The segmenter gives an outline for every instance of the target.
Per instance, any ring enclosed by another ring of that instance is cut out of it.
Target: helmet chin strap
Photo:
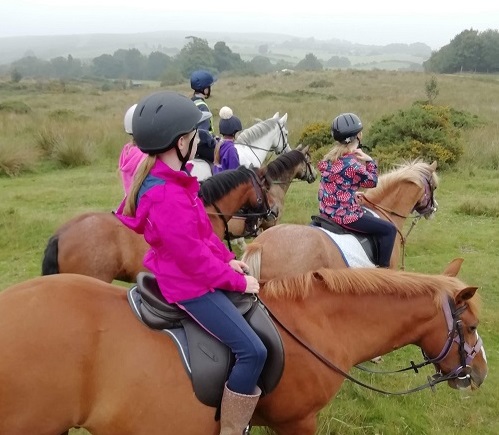
[[[189,143],[188,152],[184,155],[183,156],[178,146],[177,142],[175,146],[176,153],[178,158],[182,164],[181,166],[181,170],[184,170],[189,159],[191,154],[195,138],[196,138],[196,133],[191,139]]]

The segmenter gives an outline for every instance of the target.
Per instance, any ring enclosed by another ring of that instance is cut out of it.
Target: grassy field
[[[499,402],[499,294],[496,289],[499,278],[497,263],[499,256],[499,170],[499,78],[495,76],[438,76],[439,96],[436,102],[478,115],[486,123],[479,128],[465,132],[466,146],[465,153],[457,168],[440,174],[440,186],[437,192],[439,210],[434,220],[419,222],[409,237],[405,262],[407,270],[438,274],[449,261],[458,256],[465,259],[460,276],[467,284],[479,286],[483,304],[479,330],[487,351],[489,375],[481,389],[471,393],[451,390],[444,385],[438,386],[436,394],[425,391],[402,397],[386,397],[346,382],[339,394],[321,414],[319,434],[495,434],[499,433],[497,406]],[[116,169],[118,155],[127,138],[122,127],[123,114],[128,107],[153,88],[104,92],[90,84],[71,85],[47,84],[17,89],[0,82],[0,103],[16,101],[25,103],[31,110],[24,114],[0,110],[0,169],[8,157],[30,160],[32,169],[15,177],[0,176],[0,271],[3,288],[40,274],[43,251],[47,240],[56,228],[73,216],[85,211],[114,209],[122,198],[122,190]],[[303,127],[312,122],[330,121],[341,111],[356,111],[365,122],[367,134],[370,124],[383,115],[409,106],[413,101],[425,98],[424,88],[428,75],[413,73],[345,71],[247,78],[221,77],[215,86],[209,103],[215,114],[222,105],[229,104],[247,127],[256,118],[268,118],[276,112],[287,113],[290,141],[296,145]],[[317,183],[310,185],[301,182],[292,184],[287,196],[283,222],[306,223],[317,208]],[[41,158],[40,146],[46,139],[57,139],[59,143],[88,148],[90,158],[86,165],[70,168]],[[418,375],[376,376],[352,373],[380,388],[398,391],[426,382],[427,371]],[[382,369],[404,367],[410,360],[421,361],[418,349],[408,348],[385,356]],[[309,85],[322,80],[327,86],[318,89]],[[84,430],[73,430],[72,435],[84,435]],[[189,94],[185,86],[175,90]],[[264,433],[259,428],[252,433]]]

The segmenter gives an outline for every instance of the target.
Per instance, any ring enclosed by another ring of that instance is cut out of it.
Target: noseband
[[[448,334],[447,339],[440,354],[434,358],[430,358],[422,351],[425,361],[424,365],[431,364],[437,365],[441,361],[446,358],[453,344],[457,342],[460,360],[460,364],[449,373],[444,375],[439,372],[433,377],[437,382],[441,382],[456,378],[471,383],[470,373],[471,371],[471,363],[475,356],[482,350],[483,344],[481,337],[477,334],[477,340],[473,346],[470,346],[464,339],[463,325],[460,316],[467,308],[467,304],[457,308],[453,299],[448,297],[443,305],[443,309],[448,329]]]

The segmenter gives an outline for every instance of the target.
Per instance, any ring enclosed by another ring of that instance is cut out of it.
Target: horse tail
[[[247,264],[249,268],[249,274],[253,276],[258,279],[260,279],[261,269],[261,265],[262,245],[258,243],[254,243],[249,244],[246,249],[242,256],[241,260]]]
[[[45,249],[42,264],[42,275],[59,274],[58,255],[58,246],[59,236],[54,234],[49,240]]]

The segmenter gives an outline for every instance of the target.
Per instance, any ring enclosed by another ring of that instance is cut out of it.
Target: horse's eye
[[[476,332],[477,330],[477,326],[475,325],[471,326],[469,326],[469,331],[472,332]]]

